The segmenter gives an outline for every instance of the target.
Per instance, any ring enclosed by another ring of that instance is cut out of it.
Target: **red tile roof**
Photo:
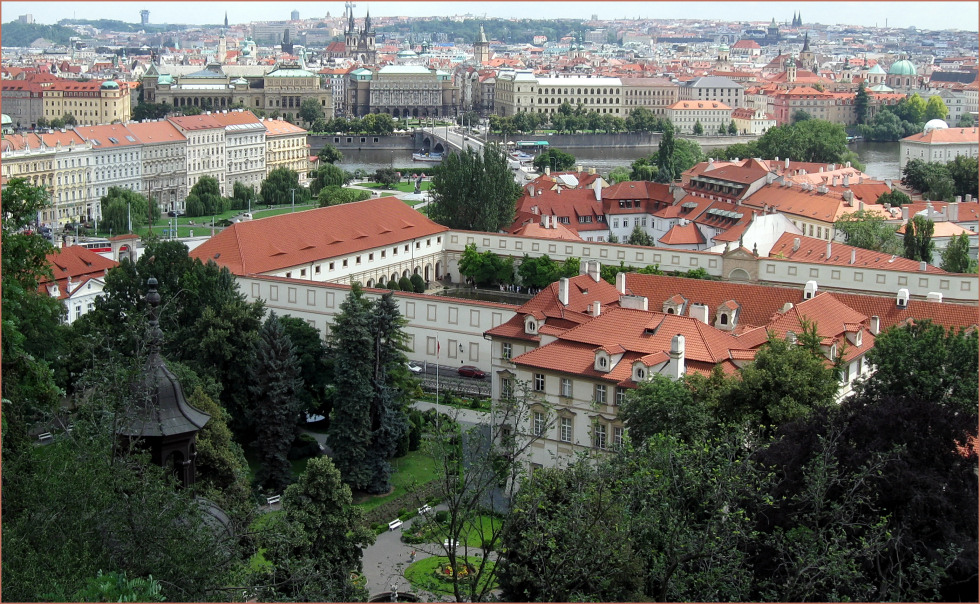
[[[872,251],[835,242],[829,242],[825,240],[785,233],[778,239],[769,252],[769,259],[783,259],[813,263],[859,267],[869,267],[877,269],[916,272],[921,268],[919,262],[901,257]],[[926,264],[926,273],[946,273],[941,268]],[[794,251],[795,239],[800,239],[800,247]],[[831,249],[830,258],[827,257],[827,247],[829,243]],[[855,262],[851,263],[851,253],[854,252]]]
[[[693,222],[689,222],[683,225],[679,224],[674,225],[658,241],[664,245],[693,245],[707,243],[704,236]]]
[[[60,299],[67,298],[70,293],[67,286],[68,279],[71,278],[73,289],[92,278],[103,278],[108,270],[119,264],[81,246],[75,245],[58,249],[47,255],[46,259],[52,270],[54,282],[58,283]],[[47,287],[52,284],[52,280],[46,278],[40,282],[39,289],[42,293],[47,293]]]
[[[189,253],[203,262],[213,259],[236,275],[259,274],[410,240],[446,232],[447,228],[433,222],[395,197],[383,197],[359,202],[281,215],[258,220],[237,223],[219,233]]]

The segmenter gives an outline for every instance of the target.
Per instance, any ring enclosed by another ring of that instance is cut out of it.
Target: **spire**
[[[803,47],[802,52],[809,52],[808,34],[808,30],[805,34],[805,38]]]
[[[228,26],[228,15],[226,10],[224,20],[224,26],[227,30]]]
[[[369,8],[366,13],[365,23],[365,27],[364,28],[365,33],[369,33],[372,31],[371,26],[371,21],[370,17]]]
[[[480,33],[478,41],[480,43],[488,43],[483,25],[481,23],[480,29]]]

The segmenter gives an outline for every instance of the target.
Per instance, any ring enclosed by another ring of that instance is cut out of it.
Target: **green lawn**
[[[410,452],[405,456],[391,461],[395,471],[391,478],[394,489],[391,493],[383,496],[362,495],[355,497],[355,503],[366,511],[370,510],[386,502],[401,496],[407,492],[409,487],[430,482],[438,477],[438,471],[435,460],[429,455],[420,450]]]
[[[453,587],[452,580],[443,570],[449,566],[448,556],[434,556],[417,561],[410,565],[405,571],[404,576],[414,588],[438,594],[453,595]],[[485,585],[487,580],[486,576],[491,574],[494,565],[494,561],[487,561],[484,571],[485,575],[480,579],[481,587]],[[475,568],[479,568],[482,559],[475,557],[470,557],[466,560]],[[464,556],[457,556],[457,565],[461,566],[464,560]],[[492,590],[497,587],[496,581],[491,586]]]
[[[489,540],[492,536],[493,532],[500,529],[502,521],[498,518],[492,516],[482,515],[475,519],[473,525],[467,533],[462,536],[462,541],[470,548],[481,548],[484,540]]]
[[[409,193],[413,193],[415,189],[415,185],[414,182],[404,182],[394,183],[389,189],[380,183],[371,182],[367,182],[358,185],[366,188],[377,189],[384,191],[396,190],[400,192]],[[422,191],[428,191],[431,185],[431,181],[424,181],[420,187]]]

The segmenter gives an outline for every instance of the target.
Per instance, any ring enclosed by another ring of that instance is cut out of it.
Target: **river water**
[[[402,170],[410,170],[414,167],[430,166],[434,164],[413,162],[411,150],[362,150],[360,151],[344,151],[344,159],[339,165],[344,169],[352,172],[359,168],[371,173],[380,168],[392,167]],[[849,149],[854,150],[866,167],[865,172],[873,178],[899,180],[901,176],[899,166],[899,143],[872,143],[863,141],[850,144]],[[647,148],[597,148],[593,149],[576,149],[574,154],[578,163],[584,169],[595,168],[599,173],[606,175],[614,168],[620,166],[628,167],[635,160],[641,157],[648,156],[656,150]]]

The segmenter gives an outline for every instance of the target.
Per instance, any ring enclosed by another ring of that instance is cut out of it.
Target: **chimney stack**
[[[601,313],[601,305],[600,301],[593,301],[591,308],[591,313],[593,317],[598,317]]]
[[[832,253],[832,242],[828,241],[826,245],[826,259],[830,260]]]
[[[689,315],[694,318],[705,324],[708,324],[708,305],[696,303],[690,305],[689,311]]]
[[[901,208],[902,216],[902,218],[904,222],[908,222],[909,218],[909,209],[908,207],[903,205]]]
[[[683,335],[677,334],[671,339],[671,348],[669,354],[670,359],[668,363],[668,376],[673,380],[680,380],[685,374],[685,339]]]
[[[870,331],[873,335],[877,336],[880,331],[880,317],[876,315],[872,315],[870,319]]]
[[[925,261],[920,261],[919,266],[919,270],[923,272],[927,270],[927,262]]]
[[[932,302],[941,303],[943,298],[943,294],[939,292],[928,292],[927,295],[927,301]]]
[[[621,295],[620,300],[620,307],[639,310],[648,311],[648,298],[642,296],[630,295]]]
[[[792,248],[794,252],[799,250],[800,249],[801,241],[799,237],[795,237],[793,241],[793,246]]]
[[[843,187],[849,187],[850,185],[849,178],[849,174],[844,174],[843,177]]]
[[[626,295],[626,272],[619,272],[616,276],[616,289],[620,295]]]
[[[958,209],[959,203],[955,202],[947,204],[947,217],[950,222],[956,222],[959,220],[958,213]],[[969,194],[968,197],[967,201],[969,201]]]
[[[599,282],[601,277],[600,274],[600,262],[597,260],[589,260],[586,265],[587,274],[592,278],[594,282]]]
[[[564,277],[559,280],[559,284],[558,299],[563,306],[567,306],[569,302],[569,278]]]
[[[545,169],[545,175],[550,175],[551,171],[551,170],[550,166],[546,166]]]
[[[855,264],[856,260],[856,249],[852,249],[851,252],[850,264]]]

